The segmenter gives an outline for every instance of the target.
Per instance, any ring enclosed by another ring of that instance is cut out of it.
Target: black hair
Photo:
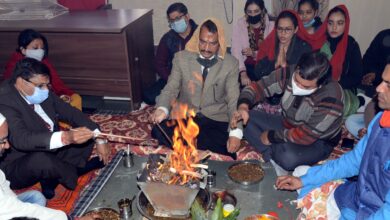
[[[389,65],[390,63],[390,55],[388,55],[386,59],[386,65]]]
[[[32,29],[25,29],[19,33],[18,40],[18,47],[16,50],[19,52],[21,52],[21,47],[23,48],[27,48],[27,47],[33,40],[37,39],[41,39],[43,42],[44,49],[45,53],[44,57],[47,57],[49,52],[49,49],[47,40],[45,36],[44,36],[40,33]]]
[[[218,29],[216,25],[213,21],[209,20],[205,21],[201,26],[201,29],[199,30],[202,30],[202,28],[206,28],[209,32],[214,33],[218,33]]]
[[[187,8],[184,4],[180,2],[176,2],[176,3],[171,4],[168,8],[166,12],[168,17],[169,17],[169,13],[170,15],[171,13],[177,11],[175,12],[179,12],[185,15],[188,13],[188,9]]]
[[[308,4],[316,11],[318,11],[319,7],[319,4],[317,0],[300,0],[298,4],[298,11],[301,6],[302,5],[307,3]]]
[[[10,79],[10,83],[13,84],[15,83],[17,78],[20,77],[23,79],[28,80],[35,76],[36,75],[43,75],[49,78],[50,80],[50,71],[48,67],[44,64],[43,63],[32,58],[24,58],[16,63],[16,65],[12,75]]]
[[[327,18],[328,18],[334,13],[340,12],[341,13],[345,16],[343,17],[346,17],[346,12],[345,14],[344,10],[339,7],[335,7],[331,9],[328,14]]]
[[[314,52],[309,52],[302,55],[297,64],[296,70],[297,69],[299,73],[299,74],[303,79],[308,80],[312,80],[317,79],[317,85],[319,86],[328,83],[331,79],[331,67],[326,55],[323,53],[319,51],[312,51]]]
[[[266,11],[265,5],[263,0],[247,0],[245,4],[244,11],[245,15],[246,13],[246,11],[249,5],[254,4],[256,4],[259,8],[267,13],[267,9]]]
[[[294,28],[297,28],[298,24],[298,22],[297,18],[292,12],[288,11],[282,11],[277,18],[276,23],[275,21],[275,26],[278,27],[279,20],[283,18],[289,18],[292,22],[294,26]]]

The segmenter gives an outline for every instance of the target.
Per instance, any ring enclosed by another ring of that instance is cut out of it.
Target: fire
[[[196,138],[199,133],[199,126],[195,123],[193,119],[196,114],[194,110],[188,108],[187,104],[175,104],[174,112],[172,110],[172,117],[177,119],[177,124],[174,130],[173,141],[173,152],[168,156],[168,160],[170,163],[170,170],[174,172],[179,175],[174,175],[168,183],[171,184],[179,184],[183,185],[195,178],[198,178],[196,170],[190,165],[196,164],[199,160],[198,152],[196,146]]]

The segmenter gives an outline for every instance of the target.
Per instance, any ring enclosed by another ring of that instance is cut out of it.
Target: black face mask
[[[259,14],[255,16],[249,16],[248,14],[247,21],[250,25],[251,24],[257,24],[261,19],[261,14]]]

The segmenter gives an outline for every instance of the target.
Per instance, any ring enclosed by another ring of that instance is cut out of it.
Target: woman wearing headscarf
[[[244,10],[245,15],[236,22],[233,27],[232,40],[232,55],[238,59],[239,63],[240,78],[241,86],[249,85],[250,82],[255,80],[254,72],[254,68],[256,63],[256,58],[258,50],[258,47],[274,28],[274,22],[270,21],[263,0],[247,0],[245,5]]]
[[[299,35],[301,37],[306,41],[311,44],[313,50],[320,50],[327,55],[332,67],[332,78],[340,83],[340,84],[344,90],[345,95],[344,102],[344,116],[347,116],[355,112],[365,99],[356,97],[357,91],[356,89],[362,80],[362,72],[363,68],[362,63],[362,58],[359,46],[353,37],[349,35],[350,17],[347,9],[345,5],[338,5],[329,11],[328,15],[322,26],[312,35],[306,32],[300,32]]]

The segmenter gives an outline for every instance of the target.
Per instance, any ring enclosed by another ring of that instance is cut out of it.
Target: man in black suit
[[[72,190],[76,187],[78,177],[94,169],[103,167],[108,162],[109,148],[105,139],[96,138],[94,143],[92,138],[99,133],[98,126],[81,112],[63,101],[53,93],[49,91],[50,85],[50,73],[48,68],[40,62],[30,58],[26,58],[18,62],[11,78],[3,83],[0,88],[0,111],[7,118],[9,129],[9,140],[11,147],[0,160],[0,167],[4,172],[11,183],[11,189],[17,189],[28,187],[40,181],[42,192],[48,200],[53,197],[55,188],[59,183]],[[69,131],[59,131],[58,120],[68,122],[74,128]],[[95,143],[98,156],[88,161]]]

